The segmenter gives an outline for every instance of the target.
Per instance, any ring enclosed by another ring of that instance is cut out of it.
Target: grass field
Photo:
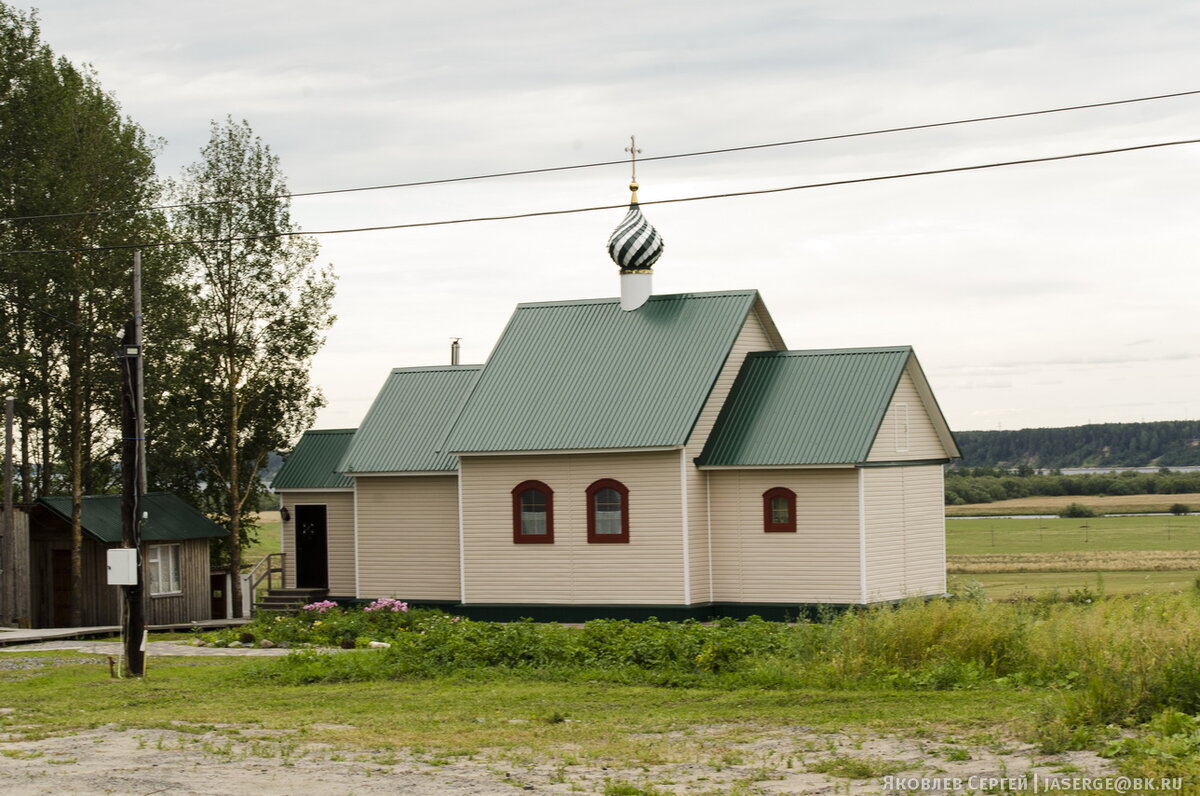
[[[1177,591],[1191,588],[1200,570],[1200,515],[1177,516],[1116,516],[1086,519],[1045,518],[947,519],[947,571],[959,588],[971,580],[982,585],[989,596],[998,600],[1057,591],[1063,594],[1084,590],[1112,595]]]
[[[276,511],[265,511],[258,514],[257,542],[243,551],[243,562],[252,565],[268,554],[280,552],[281,548],[280,532],[281,528],[280,513]]]
[[[1080,496],[1041,496],[999,501],[988,503],[947,506],[945,510],[947,517],[1004,515],[1019,514],[1055,514],[1068,504],[1077,502],[1094,508],[1105,513],[1167,512],[1172,505],[1182,503],[1200,512],[1200,492],[1170,495],[1147,494],[1143,495]]]

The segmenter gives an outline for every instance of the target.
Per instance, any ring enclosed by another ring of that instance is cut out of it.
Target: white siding
[[[712,563],[709,558],[709,531],[707,481],[693,463],[702,451],[748,353],[756,351],[775,350],[756,312],[751,311],[748,316],[717,379],[687,443],[684,454],[684,469],[687,480],[690,571],[692,603],[710,602],[714,599],[709,589]]]
[[[465,603],[616,604],[679,605],[684,601],[682,554],[679,450],[638,453],[551,454],[508,456],[464,456],[461,462],[465,587]],[[587,543],[586,488],[603,477],[618,480],[629,489],[629,544],[591,544]],[[514,544],[512,536],[512,488],[526,480],[540,480],[553,490],[554,544]]]
[[[709,472],[712,505],[713,543],[714,602],[858,603],[860,594],[860,576],[857,473],[853,468],[839,469],[777,470],[722,470]],[[765,532],[762,494],[773,487],[786,487],[797,494],[797,532]]]
[[[909,596],[939,594],[945,591],[945,537],[942,483],[942,469],[940,465],[864,468],[867,527],[867,598],[869,602],[898,599]]]
[[[358,517],[359,597],[369,599],[390,596],[411,600],[459,600],[459,564],[457,498],[457,476],[445,476],[396,476],[360,477],[355,479],[358,496]]]
[[[295,506],[300,505],[325,505],[327,518],[327,539],[329,595],[350,597],[355,595],[353,493],[333,491],[323,492],[304,492],[280,491],[281,505],[289,510],[292,518],[281,526],[281,545],[284,552],[285,566],[284,582],[289,587],[295,585]]]
[[[949,458],[941,442],[907,367],[902,374],[896,390],[866,461],[910,461]]]

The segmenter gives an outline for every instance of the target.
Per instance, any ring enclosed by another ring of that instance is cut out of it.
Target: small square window
[[[180,566],[180,552],[181,546],[177,544],[151,545],[146,552],[147,566],[147,585],[151,596],[182,593],[182,588]]]

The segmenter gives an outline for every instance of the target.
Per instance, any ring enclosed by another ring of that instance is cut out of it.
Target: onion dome
[[[663,240],[657,231],[644,217],[637,202],[636,195],[637,185],[635,181],[630,187],[634,193],[628,212],[625,217],[612,234],[608,242],[608,251],[612,259],[621,269],[622,273],[648,272],[661,255],[664,247]]]

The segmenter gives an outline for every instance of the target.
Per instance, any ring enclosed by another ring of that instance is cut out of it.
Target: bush
[[[1100,516],[1096,510],[1088,506],[1076,502],[1072,502],[1059,511],[1058,516],[1062,518],[1090,518]]]
[[[1177,516],[1182,516],[1187,515],[1191,512],[1191,508],[1188,504],[1176,503],[1169,508],[1170,513]]]

